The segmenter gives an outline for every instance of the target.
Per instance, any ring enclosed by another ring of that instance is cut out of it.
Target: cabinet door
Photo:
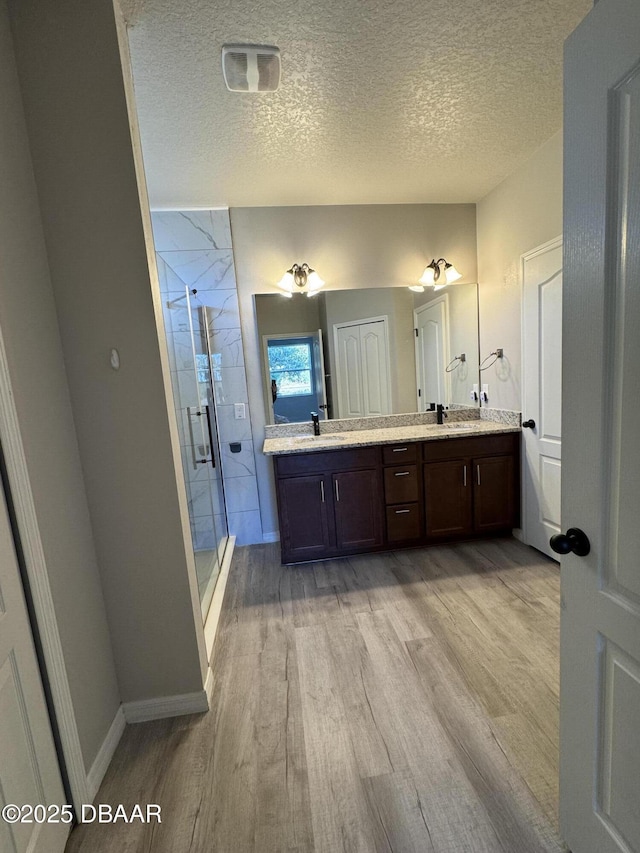
[[[279,479],[278,484],[278,499],[280,514],[280,525],[282,556],[283,562],[311,560],[324,556],[329,550],[331,543],[328,510],[331,505],[331,480],[323,475],[304,476]]]
[[[472,501],[471,468],[469,460],[453,460],[424,464],[426,531],[428,537],[450,536],[472,532]]]
[[[383,499],[380,474],[377,469],[341,473],[333,475],[333,493],[335,513],[337,547],[339,551],[365,550],[381,545],[383,540],[383,526],[382,521]]]
[[[473,460],[474,496],[474,529],[479,532],[512,528],[515,524],[515,489],[513,456],[496,456]]]

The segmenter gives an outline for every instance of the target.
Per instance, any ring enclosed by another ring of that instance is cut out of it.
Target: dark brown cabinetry
[[[339,551],[368,550],[381,545],[383,540],[379,490],[380,486],[379,470],[374,469],[342,472],[333,475],[334,497],[334,508],[336,528],[336,546]]]
[[[428,537],[446,537],[471,533],[473,529],[473,523],[469,469],[469,463],[465,460],[432,462],[424,466],[425,506],[426,532]]]
[[[447,541],[508,531],[519,523],[519,434],[511,433],[434,441],[285,455],[274,457],[283,562],[299,562],[355,553]]]
[[[515,490],[513,456],[503,455],[474,460],[474,529],[479,532],[499,530],[512,527],[516,524],[515,511]]]
[[[281,534],[284,543],[286,537],[288,559],[294,561],[312,560],[324,556],[332,543],[327,510],[326,495],[331,489],[331,479],[322,475],[283,478],[279,483],[279,501]]]
[[[424,481],[426,532],[428,538],[448,538],[473,534],[508,531],[518,524],[518,483],[514,461],[518,458],[519,446],[517,433],[424,444]]]
[[[384,541],[383,508],[381,502],[382,484],[379,447],[354,450],[336,451],[276,457],[275,461],[282,556],[283,562],[296,562],[343,554],[380,549]]]

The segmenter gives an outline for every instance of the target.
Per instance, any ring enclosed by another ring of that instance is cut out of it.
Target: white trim
[[[109,730],[87,775],[88,798],[87,802],[92,802],[98,791],[118,745],[126,727],[126,723],[122,705],[117,711]]]
[[[525,281],[525,264],[536,257],[563,246],[563,234],[525,253],[520,256],[520,291],[521,313],[521,421],[530,416],[525,416],[524,409],[526,397],[525,323],[524,293]],[[521,474],[520,478],[521,506],[521,539],[525,544],[529,544],[529,538],[527,504],[527,478],[526,455],[523,438],[521,445]]]
[[[278,530],[270,532],[263,533],[263,543],[271,543],[280,541],[280,535]]]
[[[212,696],[213,695],[214,681],[213,671],[210,666],[207,672],[207,677],[205,683],[205,691],[209,705],[211,704]]]
[[[211,660],[214,643],[219,623],[223,601],[230,570],[236,540],[236,536],[229,536],[224,555],[223,561],[209,609],[205,622],[204,629],[205,642],[207,654],[207,661]]]
[[[125,719],[128,724],[136,723],[189,714],[206,713],[209,709],[209,705],[206,690],[202,690],[191,693],[130,702],[124,703],[122,707]]]
[[[47,677],[49,682],[65,766],[74,806],[78,810],[83,803],[90,802],[87,777],[51,591],[29,476],[27,463],[12,388],[3,336],[0,328],[0,434],[25,562],[39,636],[41,641]]]

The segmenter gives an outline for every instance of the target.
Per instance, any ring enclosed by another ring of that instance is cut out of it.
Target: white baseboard
[[[124,703],[123,707],[124,717],[127,723],[136,723],[169,717],[208,712],[209,708],[206,690],[202,690],[191,693]]]
[[[205,692],[210,706],[212,697],[214,684],[213,672],[211,668],[209,667],[205,684]]]
[[[512,530],[512,534],[514,538],[525,544],[529,544],[525,541],[524,532],[521,528],[516,528]]]
[[[229,536],[229,540],[225,551],[224,558],[206,619],[204,630],[207,655],[207,660],[210,661],[221,613],[223,601],[233,556],[236,540],[236,536]]]
[[[124,731],[126,726],[125,717],[122,704],[118,709],[109,730],[87,775],[88,802],[92,802],[98,791]]]
[[[271,532],[263,533],[263,543],[269,543],[276,542],[280,540],[279,531],[273,531]]]

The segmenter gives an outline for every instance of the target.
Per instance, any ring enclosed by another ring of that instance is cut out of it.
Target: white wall
[[[294,262],[307,262],[322,276],[328,290],[414,285],[430,259],[443,256],[452,261],[463,274],[463,281],[477,281],[475,204],[462,205],[389,205],[259,208],[232,208],[230,212],[244,347],[249,399],[262,401],[263,387],[253,293],[274,293],[274,284]],[[264,437],[264,405],[254,405],[252,416],[254,449],[264,535],[270,538],[277,529],[277,521],[272,464],[262,453]]]
[[[206,664],[192,557],[187,554],[188,531],[184,529],[185,495],[177,489],[175,464],[180,455],[175,422],[169,415],[154,307],[115,18],[111,0],[18,0],[12,5],[14,42],[74,419],[122,701],[135,701],[202,690]],[[110,368],[110,348],[118,348],[122,365],[118,373]],[[40,403],[38,417],[47,416]]]
[[[562,231],[562,135],[560,131],[537,151],[530,160],[510,176],[477,204],[478,269],[480,316],[480,350],[482,358],[498,347],[504,347],[505,358],[482,373],[482,382],[489,382],[489,406],[517,410],[521,410],[521,288],[520,259],[522,254],[560,235]]]
[[[48,576],[51,587],[85,768],[89,770],[120,704],[119,694],[70,401],[44,239],[15,64],[5,0],[1,0],[0,5],[0,168],[2,187],[0,206],[0,326],[2,330]]]

